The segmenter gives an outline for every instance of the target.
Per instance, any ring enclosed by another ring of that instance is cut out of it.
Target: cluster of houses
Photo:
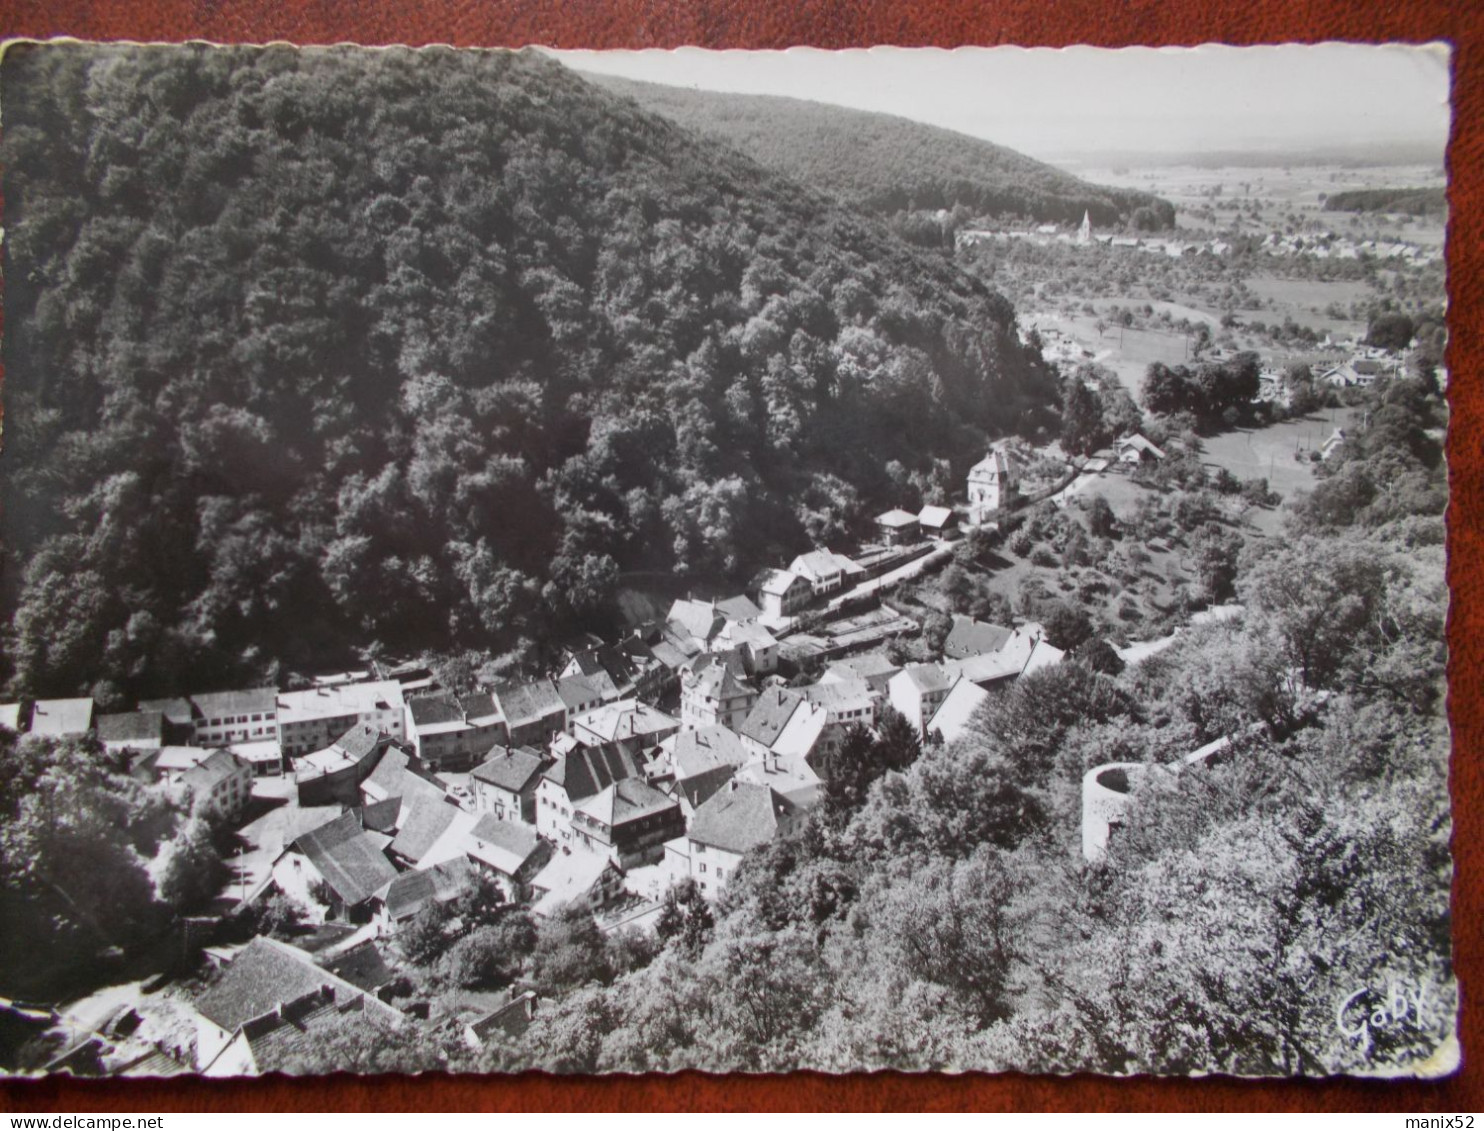
[[[1332,231],[1304,234],[1269,233],[1258,247],[1262,253],[1282,258],[1304,257],[1318,259],[1341,259],[1358,260],[1363,258],[1422,266],[1442,262],[1443,256],[1440,249],[1423,247],[1403,241],[1355,240]]]
[[[221,973],[194,1002],[191,1039],[156,1040],[143,1056],[157,1073],[182,1065],[206,1073],[234,1074],[278,1068],[315,1029],[406,1020],[390,1002],[395,980],[377,947],[430,905],[445,903],[478,886],[541,917],[574,902],[593,909],[606,929],[658,916],[664,891],[689,878],[707,899],[718,897],[748,851],[794,828],[821,799],[825,777],[851,726],[876,728],[888,708],[900,713],[924,740],[955,739],[981,702],[1021,675],[1063,659],[1036,624],[1005,628],[956,616],[938,662],[897,664],[882,650],[838,657],[806,683],[780,672],[781,644],[800,612],[827,603],[928,549],[923,539],[947,537],[958,517],[949,507],[881,515],[881,544],[854,557],[817,548],[755,578],[748,594],[717,600],[677,599],[662,618],[613,642],[590,636],[575,640],[549,675],[453,695],[418,664],[326,675],[294,690],[247,688],[141,702],[133,712],[99,712],[88,698],[0,704],[0,724],[18,732],[60,737],[91,735],[141,781],[157,784],[228,824],[242,825],[255,794],[287,801],[264,873],[239,894],[249,904],[278,891],[302,908],[311,928],[344,932],[345,943],[313,952],[268,938],[214,953]],[[982,517],[1016,493],[1011,459],[996,449],[969,476],[969,515]],[[488,1015],[468,1019],[471,1042],[528,1024],[536,1000],[518,995]]]
[[[1218,235],[1199,239],[1146,237],[1093,232],[1087,214],[1076,230],[1052,223],[1028,227],[959,229],[955,236],[956,248],[997,241],[1021,241],[1040,246],[1062,245],[1101,246],[1179,259],[1191,255],[1227,256],[1233,252],[1233,242]],[[1440,248],[1422,247],[1405,241],[1357,240],[1332,231],[1301,233],[1270,232],[1255,248],[1259,253],[1281,258],[1366,259],[1420,266],[1443,262]]]

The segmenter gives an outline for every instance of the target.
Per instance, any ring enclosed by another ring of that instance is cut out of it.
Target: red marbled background
[[[1455,945],[1465,1004],[1461,1029],[1465,1060],[1462,1071],[1444,1082],[1395,1084],[1350,1080],[1255,1083],[1225,1079],[1177,1080],[878,1074],[835,1077],[810,1073],[771,1077],[711,1076],[560,1078],[536,1073],[514,1078],[404,1077],[256,1080],[241,1083],[53,1080],[0,1084],[0,1107],[12,1110],[83,1112],[294,1110],[735,1110],[739,1109],[982,1110],[1350,1110],[1460,1112],[1484,1110],[1484,1074],[1475,1063],[1484,1037],[1484,1015],[1471,999],[1484,978],[1480,814],[1484,777],[1470,753],[1484,736],[1484,709],[1476,692],[1484,670],[1482,557],[1484,553],[1481,363],[1480,209],[1484,202],[1484,6],[1469,0],[1407,0],[1406,4],[1347,0],[983,0],[841,0],[517,0],[501,3],[449,0],[0,0],[0,35],[97,39],[332,42],[628,48],[681,46],[775,48],[802,43],[831,49],[871,45],[1094,45],[1446,40],[1455,45],[1455,117],[1449,156],[1451,180],[1449,369],[1452,385],[1450,568],[1453,603],[1449,629],[1455,831]]]

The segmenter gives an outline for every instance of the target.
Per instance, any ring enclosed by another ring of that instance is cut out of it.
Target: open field
[[[1202,460],[1209,468],[1225,468],[1240,479],[1267,478],[1271,488],[1287,495],[1294,491],[1311,489],[1315,481],[1311,463],[1294,459],[1295,451],[1307,452],[1317,449],[1337,427],[1353,426],[1357,419],[1358,409],[1335,409],[1258,429],[1239,429],[1205,439]]]
[[[1366,304],[1374,300],[1374,292],[1365,282],[1357,280],[1341,280],[1327,281],[1277,277],[1267,273],[1255,273],[1247,279],[1247,288],[1264,302],[1260,312],[1252,312],[1247,316],[1270,324],[1283,322],[1285,318],[1338,338],[1364,336],[1366,329],[1366,321],[1348,318],[1352,303]],[[1331,317],[1325,310],[1334,303],[1346,312],[1346,317]]]

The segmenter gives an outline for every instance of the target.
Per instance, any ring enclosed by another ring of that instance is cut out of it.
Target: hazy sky
[[[964,48],[955,50],[879,48],[832,52],[803,48],[767,52],[709,51],[553,52],[571,67],[703,89],[785,95],[894,114],[941,125],[1044,158],[1125,150],[1159,151],[1278,148],[1408,140],[1435,143],[1440,161],[1448,130],[1449,71],[1447,49],[1329,43],[1315,46],[1160,48]]]

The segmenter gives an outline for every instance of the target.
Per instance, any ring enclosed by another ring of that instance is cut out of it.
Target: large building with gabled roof
[[[747,852],[797,828],[804,818],[804,810],[770,786],[734,781],[707,800],[693,815],[685,835],[688,848],[690,874],[704,896],[711,900],[717,897]]]
[[[628,778],[613,783],[598,793],[575,804],[571,823],[574,844],[613,859],[626,869],[658,861],[664,854],[664,842],[685,832],[685,819],[677,801],[640,778]]]

